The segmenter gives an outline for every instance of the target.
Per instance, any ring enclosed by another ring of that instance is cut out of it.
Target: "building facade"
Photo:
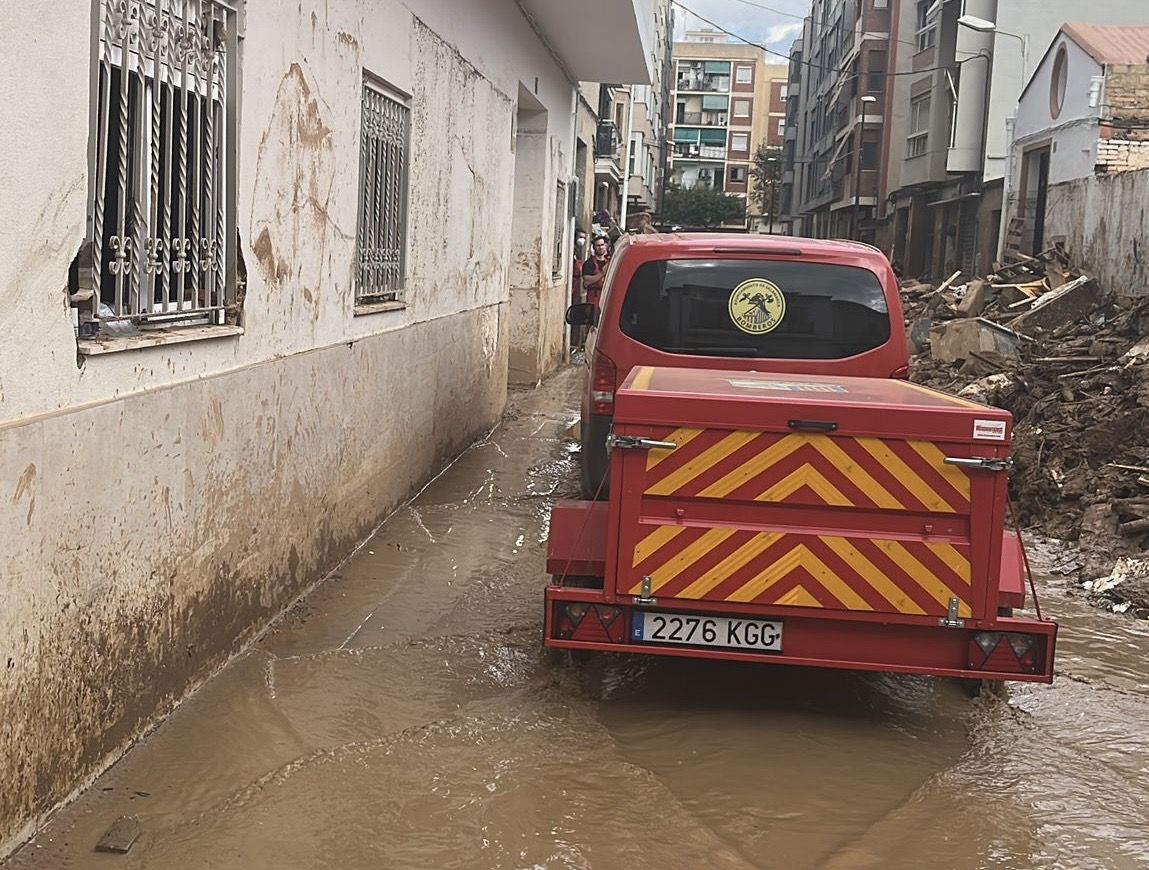
[[[1010,188],[1017,194],[1009,209],[1020,253],[1039,253],[1051,239],[1046,217],[1070,209],[1067,183],[1093,177],[1149,168],[1149,26],[1111,26],[1070,23],[1063,25],[1039,62],[1020,99],[1015,124]]]
[[[1003,253],[1006,226],[1002,218],[1003,195],[1011,202],[1016,195],[1007,180],[1018,175],[1009,158],[1018,98],[1037,61],[1037,46],[1049,45],[1062,21],[1081,18],[1081,5],[1065,0],[966,0],[938,3],[931,0],[891,0],[893,45],[885,110],[891,128],[883,156],[877,241],[906,275],[944,277],[956,270],[984,274]],[[1139,0],[1096,0],[1086,13],[1092,23],[1135,24],[1145,22],[1145,4]]]
[[[879,171],[887,121],[884,107],[892,11],[884,0],[814,0],[800,39],[793,45],[789,70],[788,101],[783,160],[783,216],[792,233],[825,238],[857,238],[872,241],[878,200]]]
[[[0,505],[0,779],[0,855],[29,833],[44,815],[121,752],[343,556],[408,495],[499,419],[509,379],[535,381],[562,359],[568,292],[579,78],[649,83],[653,7],[649,1],[588,0],[575,8],[555,0],[337,0],[309,6],[236,0],[79,0],[67,4],[9,4],[0,49],[25,85],[0,91],[2,114],[22,121],[0,129],[8,193],[0,218],[0,286],[5,287],[7,338],[0,346],[0,479],[9,483]],[[596,40],[584,38],[588,14],[600,25]]]
[[[656,6],[652,48],[650,61],[653,72],[651,85],[630,85],[630,103],[631,113],[627,165],[628,187],[628,215],[649,212],[657,213],[660,207],[666,172],[668,119],[667,114],[670,98],[672,59],[673,11],[669,0],[661,0]]]
[[[768,65],[763,50],[745,44],[721,42],[710,31],[688,32],[688,40],[673,45],[674,73],[671,96],[672,115],[671,124],[670,183],[683,187],[698,187],[730,193],[748,200],[752,191],[751,163],[758,146],[767,142],[781,115],[783,87],[787,86],[785,66]]]

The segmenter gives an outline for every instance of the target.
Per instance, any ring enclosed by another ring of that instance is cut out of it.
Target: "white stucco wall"
[[[1063,35],[1059,35],[1034,74],[1018,105],[1015,132],[1015,148],[1013,190],[1019,189],[1022,153],[1030,146],[1046,142],[1050,144],[1050,185],[1092,175],[1096,161],[1100,104],[1090,107],[1090,89],[1094,77],[1101,75],[1103,68],[1074,42]],[[1055,59],[1061,46],[1065,46],[1067,62],[1067,85],[1063,104],[1056,120],[1051,114],[1050,95]]]
[[[539,177],[538,201],[552,204],[556,179],[570,177],[572,83],[512,0],[330,0],[321,4],[266,0],[248,2],[242,65],[243,103],[239,147],[238,221],[248,278],[241,336],[78,359],[64,292],[66,273],[85,233],[91,9],[86,2],[5,4],[0,54],[27,86],[0,89],[0,133],[3,208],[0,212],[0,328],[0,634],[0,782],[0,854],[72,789],[110,760],[418,485],[497,418],[505,399],[508,365],[514,168],[512,122],[521,85],[547,110],[546,162]],[[413,96],[407,307],[354,318],[351,286],[356,230],[361,80],[364,68]],[[561,314],[544,295],[538,316],[557,320],[537,327],[542,341],[562,344]],[[554,208],[542,206],[536,231],[545,245],[552,238]]]
[[[1145,0],[1091,0],[1087,6],[1076,0],[997,0],[996,22],[1003,33],[995,36],[994,45],[984,172],[986,181],[1002,178],[1005,171],[1005,157],[1007,149],[1006,118],[1016,114],[1017,106],[1026,78],[1023,74],[1022,42],[1004,32],[1028,36],[1028,73],[1032,73],[1049,45],[1065,22],[1086,21],[1092,24],[1145,24],[1147,15]]]

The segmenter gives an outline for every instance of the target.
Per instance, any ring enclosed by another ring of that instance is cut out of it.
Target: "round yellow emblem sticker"
[[[729,314],[734,324],[742,331],[751,334],[764,334],[772,331],[780,324],[785,315],[786,305],[784,295],[777,285],[765,279],[749,279],[736,286],[729,299]]]

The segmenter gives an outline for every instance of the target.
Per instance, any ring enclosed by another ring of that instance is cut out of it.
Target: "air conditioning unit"
[[[690,145],[688,149],[689,156],[698,156],[700,153],[700,145]]]

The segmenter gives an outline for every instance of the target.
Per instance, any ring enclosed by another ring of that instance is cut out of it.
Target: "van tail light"
[[[591,413],[597,415],[613,415],[614,397],[617,374],[616,367],[612,361],[600,353],[594,354],[591,387]]]
[[[598,604],[570,603],[557,603],[556,607],[554,627],[554,635],[556,639],[603,643],[623,643],[627,637],[626,622],[622,608]]]
[[[1041,672],[1045,661],[1045,640],[1044,636],[1009,632],[974,632],[969,644],[969,669],[1005,673],[1020,673],[1035,674]]]
[[[900,366],[891,373],[890,377],[893,379],[908,379],[909,375],[909,366]]]

